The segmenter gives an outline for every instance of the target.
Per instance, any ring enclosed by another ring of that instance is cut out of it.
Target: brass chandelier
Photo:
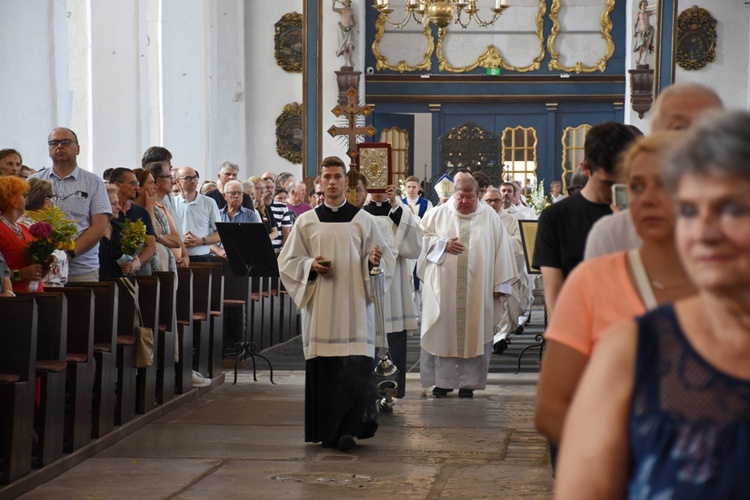
[[[495,0],[495,6],[489,9],[493,13],[491,19],[486,21],[480,18],[476,0],[406,0],[404,18],[400,21],[393,22],[389,17],[394,11],[389,4],[389,0],[375,0],[373,7],[384,17],[387,23],[398,29],[403,28],[412,18],[418,23],[426,25],[431,22],[441,28],[445,28],[452,22],[459,25],[463,28],[467,28],[472,21],[480,27],[484,28],[493,25],[500,17],[508,7],[507,0]]]

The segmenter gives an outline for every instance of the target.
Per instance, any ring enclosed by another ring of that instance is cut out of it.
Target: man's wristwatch
[[[205,245],[207,244],[206,238],[204,237],[202,237],[202,244]]]
[[[12,271],[13,279],[15,282],[21,281],[21,277],[20,270],[17,269]]]
[[[74,250],[69,250],[66,253],[71,257],[69,258],[73,259],[77,256],[76,255]]]

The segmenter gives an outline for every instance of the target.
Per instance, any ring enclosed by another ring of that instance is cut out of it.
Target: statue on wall
[[[653,38],[654,40],[654,28],[649,18],[655,13],[648,11],[648,4],[647,0],[641,0],[639,3],[639,9],[636,15],[634,30],[635,43],[633,51],[638,53],[637,62],[638,66],[647,64],[647,56],[654,51]]]
[[[336,56],[344,56],[345,62],[344,66],[354,68],[353,58],[355,46],[353,32],[356,28],[356,33],[359,34],[359,28],[356,21],[356,15],[354,10],[351,6],[351,0],[332,0],[332,10],[340,15],[341,19],[338,23],[339,28],[338,45],[336,52]],[[337,2],[341,4],[341,7],[336,7]]]

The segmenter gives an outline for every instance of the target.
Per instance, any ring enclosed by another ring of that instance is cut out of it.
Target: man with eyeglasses
[[[178,170],[178,177],[182,193],[175,198],[176,210],[176,219],[184,232],[183,240],[191,262],[209,262],[210,245],[218,243],[220,239],[215,223],[221,220],[218,207],[211,199],[197,192],[199,176],[192,167],[183,167]]]
[[[207,192],[204,196],[213,199],[216,203],[219,209],[225,208],[227,202],[224,196],[224,190],[227,182],[238,179],[239,167],[236,163],[229,161],[225,161],[220,167],[216,182],[219,189]],[[242,201],[242,206],[250,210],[254,210],[254,205],[251,197],[243,192]]]
[[[258,223],[262,222],[258,215],[257,211],[247,209],[241,205],[242,195],[244,192],[242,183],[235,180],[227,182],[224,187],[224,195],[227,205],[219,211],[222,222],[245,223]],[[211,246],[211,253],[220,257],[226,259],[226,252],[220,242]]]
[[[484,194],[483,201],[498,214],[501,224],[510,238],[515,259],[519,280],[513,287],[513,292],[506,301],[503,308],[503,316],[501,320],[496,326],[496,330],[493,341],[493,353],[502,354],[507,348],[510,335],[519,327],[519,318],[524,312],[523,304],[531,305],[525,299],[529,292],[528,283],[528,276],[525,269],[525,262],[520,229],[517,219],[503,209],[503,197],[499,189],[489,186]]]
[[[139,275],[151,275],[150,263],[156,252],[155,232],[152,219],[146,208],[139,206],[132,202],[138,195],[140,190],[138,181],[134,172],[130,169],[123,167],[116,167],[110,174],[110,182],[118,187],[118,198],[121,209],[117,222],[123,224],[127,219],[133,222],[142,221],[146,228],[147,239],[141,255],[134,256],[134,272]]]
[[[47,167],[29,177],[49,180],[53,185],[56,196],[54,202],[76,225],[78,233],[74,249],[67,252],[70,260],[68,282],[99,281],[99,242],[104,234],[112,213],[110,202],[102,178],[77,166],[77,157],[80,152],[80,148],[76,134],[70,129],[61,127],[53,130],[48,137],[49,155],[52,161],[52,167]]]
[[[309,205],[313,208],[323,203],[324,199],[324,193],[320,184],[320,179],[318,176],[313,183],[313,187],[310,193],[309,198]]]

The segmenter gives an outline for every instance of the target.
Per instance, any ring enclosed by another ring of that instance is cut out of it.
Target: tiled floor
[[[303,429],[304,372],[285,370],[275,372],[276,385],[269,384],[267,372],[259,372],[259,382],[253,382],[250,373],[241,373],[237,386],[228,382],[137,431],[106,450],[21,497],[30,499],[87,498],[117,499],[206,498],[396,498],[413,499],[452,498],[550,498],[552,482],[545,440],[533,431],[533,398],[537,374],[491,374],[488,389],[476,392],[474,399],[451,397],[436,399],[420,387],[417,374],[408,374],[407,397],[400,401],[393,415],[382,415],[377,435],[345,453],[304,443]]]

